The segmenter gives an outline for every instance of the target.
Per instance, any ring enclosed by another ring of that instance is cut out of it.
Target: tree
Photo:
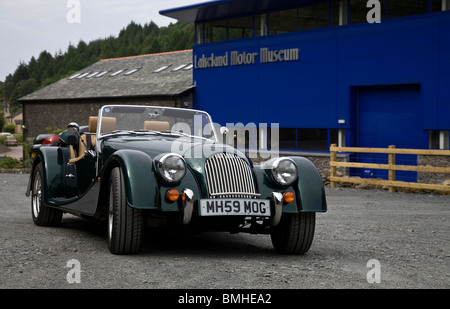
[[[16,101],[22,97],[49,84],[57,81],[96,62],[101,59],[121,57],[180,50],[192,48],[194,41],[194,25],[181,22],[171,24],[167,27],[159,27],[152,21],[143,26],[132,21],[128,26],[122,29],[117,37],[111,36],[107,38],[95,40],[88,43],[80,40],[76,46],[70,43],[65,53],[61,50],[53,55],[45,50],[40,53],[38,58],[32,57],[28,63],[20,62],[14,73],[7,76],[4,83],[0,82],[0,97],[11,103],[11,111],[13,112],[21,108]]]
[[[15,112],[19,110],[21,106],[18,104],[17,100],[24,96],[25,96],[33,92],[38,86],[37,82],[32,78],[28,79],[19,81],[16,85],[10,97],[10,111],[11,113]]]
[[[5,124],[4,114],[3,110],[1,111],[0,112],[0,128],[3,128]]]

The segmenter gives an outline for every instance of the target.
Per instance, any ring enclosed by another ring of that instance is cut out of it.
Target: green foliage
[[[23,140],[23,134],[15,134],[15,137],[19,144],[22,144]]]
[[[31,167],[30,152],[31,149],[33,145],[33,140],[34,139],[30,138],[28,139],[22,143],[23,149],[24,158],[23,159],[23,167],[27,168]]]
[[[4,128],[3,127],[5,124],[5,120],[3,110],[0,110],[0,128]],[[1,101],[0,103],[1,105]]]
[[[7,76],[5,81],[0,83],[0,96],[10,103],[10,112],[13,113],[21,109],[19,99],[35,91],[70,75],[102,59],[122,57],[173,51],[191,49],[194,42],[194,25],[181,22],[171,24],[167,27],[158,27],[153,21],[142,26],[132,21],[127,27],[122,29],[117,37],[111,36],[107,38],[95,40],[88,43],[81,41],[75,46],[70,43],[65,54],[60,51],[52,55],[46,51],[42,51],[37,59],[32,57],[29,63],[21,62],[14,73]]]
[[[8,169],[15,168],[22,168],[22,167],[21,163],[17,160],[13,158],[9,157],[2,157],[4,158],[0,158],[0,168]]]
[[[14,134],[16,129],[16,126],[13,124],[8,124],[3,127],[3,132],[8,132],[12,134]]]
[[[59,129],[54,129],[51,127],[46,127],[46,129],[45,129],[47,133],[52,134],[59,134],[65,130]]]

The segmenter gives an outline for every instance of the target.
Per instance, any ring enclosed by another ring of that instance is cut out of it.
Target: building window
[[[256,15],[254,19],[255,27],[255,36],[259,37],[260,36],[264,36],[268,35],[267,18],[267,14],[258,14],[260,15]]]
[[[227,40],[227,20],[218,20],[220,21],[216,21],[205,23],[205,26],[204,43],[208,43],[224,41]]]
[[[429,1],[425,0],[399,0],[395,1],[388,1],[388,18],[394,18],[412,15],[423,14],[428,12],[428,5]]]
[[[245,17],[236,18],[228,20],[228,32],[229,40],[241,39],[253,37],[253,17],[251,16],[247,16]]]
[[[287,128],[280,128],[279,131],[280,140],[279,141],[279,149],[282,150],[297,150],[297,129]]]
[[[269,34],[278,34],[297,31],[298,27],[298,9],[290,9],[292,10],[287,10],[275,12],[271,12],[269,15]]]
[[[299,30],[308,30],[313,29],[324,28],[329,26],[329,3],[325,3],[321,4],[307,7],[303,7],[299,8]]]
[[[298,142],[298,150],[313,151],[321,151],[325,152],[328,151],[328,130],[324,129],[299,129],[297,138]]]
[[[360,23],[367,22],[367,9],[366,4],[367,6],[367,1],[363,0],[349,0],[349,20],[351,24],[356,23]]]
[[[196,24],[196,42],[199,44],[241,39],[293,32],[305,30],[317,29],[332,26],[340,26],[357,23],[367,23],[368,14],[372,9],[367,0],[341,0],[339,1],[330,1],[319,4],[272,12],[235,18],[218,20],[209,22]],[[450,10],[450,0],[379,0],[381,12],[381,20],[388,18],[394,18],[413,15]]]
[[[450,0],[442,0],[441,6],[441,10],[443,11],[450,10]],[[434,0],[437,1],[439,0]]]
[[[447,130],[430,130],[429,133],[429,148],[432,149],[438,149],[442,150],[449,149],[449,131]]]
[[[330,144],[338,144],[339,140],[339,130],[335,129],[308,129],[286,128],[279,128],[279,150],[305,151],[328,152]],[[270,133],[269,135],[269,144],[270,142]]]
[[[331,5],[331,22],[332,26],[340,26],[345,25],[347,24],[348,8],[348,0],[340,0],[342,1],[332,2]]]
[[[432,12],[436,12],[450,10],[450,0],[430,0],[432,1],[431,6],[432,6],[431,8]]]

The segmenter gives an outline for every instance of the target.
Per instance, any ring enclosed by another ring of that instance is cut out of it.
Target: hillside
[[[10,103],[12,113],[21,109],[18,99],[24,96],[74,73],[102,59],[131,56],[188,49],[192,48],[194,40],[194,25],[180,22],[164,27],[159,27],[153,22],[143,25],[131,22],[127,27],[121,30],[117,37],[111,36],[107,38],[95,40],[88,43],[81,41],[75,46],[70,44],[65,53],[60,52],[53,55],[46,51],[42,51],[37,59],[33,56],[28,63],[21,62],[13,74],[7,76],[4,83],[0,81],[0,97]]]

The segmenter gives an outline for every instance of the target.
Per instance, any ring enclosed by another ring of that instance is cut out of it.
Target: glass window
[[[215,21],[207,23],[205,23],[205,43],[207,43],[223,41],[227,40],[227,20],[218,20],[220,21]]]
[[[437,12],[450,10],[450,0],[431,0],[431,9],[433,12]]]
[[[303,7],[299,9],[299,30],[305,30],[314,29],[328,27],[329,25],[329,3],[326,3],[307,7]]]
[[[295,150],[297,149],[296,140],[296,133],[297,129],[287,128],[280,128],[279,131],[280,140],[279,143],[279,149],[284,150]]]
[[[229,38],[230,40],[248,38],[253,37],[253,17],[251,16],[248,16],[244,17],[236,18],[228,20],[228,30]]]
[[[432,149],[449,149],[449,131],[446,130],[442,131],[434,130],[430,130],[429,133],[429,148]]]
[[[441,10],[443,11],[450,10],[450,0],[442,0]],[[435,0],[433,1],[437,1],[439,0]]]
[[[339,143],[339,130],[337,129],[330,129],[329,132],[330,138],[329,145],[334,144],[338,145]]]
[[[341,0],[343,1],[332,2],[331,5],[331,24],[334,26],[339,26],[346,25],[347,23],[347,4],[348,4],[347,0]]]
[[[367,4],[368,2],[365,0],[348,0],[350,1],[349,6],[349,19],[350,23],[362,23],[367,22],[367,15],[368,11]]]
[[[428,12],[428,0],[399,0],[395,1],[388,1],[388,14],[389,18],[394,18],[399,17],[419,14],[423,14]]]
[[[429,131],[429,148],[432,149],[439,149],[439,131],[436,131],[432,130],[434,131]]]
[[[196,24],[196,42],[197,44],[201,44],[204,43],[204,24],[202,23],[198,24]]]
[[[328,152],[328,130],[324,129],[299,129],[297,134],[298,146],[298,150],[315,151],[319,151]]]
[[[287,10],[275,12],[271,12],[269,15],[269,34],[279,34],[289,32],[293,32],[297,31],[298,27],[298,9],[290,9],[292,10]]]
[[[264,36],[268,35],[267,24],[267,14],[259,14],[261,15],[256,15],[254,19],[255,23],[255,36]]]

